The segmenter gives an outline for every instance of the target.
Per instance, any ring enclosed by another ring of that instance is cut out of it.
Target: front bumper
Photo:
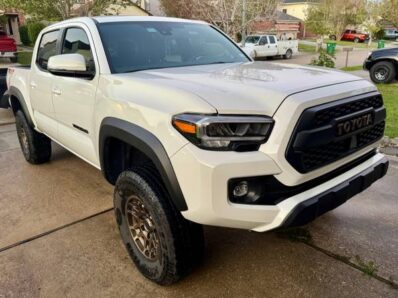
[[[372,183],[381,178],[387,173],[389,162],[385,157],[370,167],[349,179],[341,183],[322,193],[302,202],[297,205],[283,223],[282,226],[287,227],[298,226],[306,224],[310,222],[321,215],[338,207],[357,194],[369,187]]]
[[[253,205],[232,203],[228,198],[228,181],[232,178],[268,175],[275,175],[277,178],[281,171],[277,164],[266,154],[260,151],[244,153],[226,152],[214,152],[202,150],[189,143],[173,156],[171,160],[187,204],[188,209],[181,214],[187,219],[201,224],[244,229],[263,232],[284,226],[290,226],[305,223],[330,210],[335,208],[366,188],[375,181],[385,175],[388,167],[388,162],[384,156],[378,153],[365,160],[347,171],[318,185],[287,198],[275,205]]]

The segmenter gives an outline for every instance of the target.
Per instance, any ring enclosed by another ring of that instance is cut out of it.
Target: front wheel
[[[360,41],[360,39],[359,38],[355,38],[354,41],[355,43],[359,43]]]
[[[150,280],[161,285],[168,285],[177,281],[189,273],[197,263],[201,260],[204,248],[203,226],[185,220],[179,211],[174,207],[155,170],[151,167],[143,166],[121,173],[116,183],[114,195],[114,207],[116,219],[122,239],[131,258],[141,273]]]
[[[381,61],[372,66],[370,70],[370,76],[371,80],[375,83],[391,83],[396,77],[396,71],[394,65],[390,62],[385,61]]]

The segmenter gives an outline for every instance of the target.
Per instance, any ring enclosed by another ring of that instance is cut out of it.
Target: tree
[[[337,39],[348,25],[357,25],[362,23],[366,17],[366,0],[322,0],[319,5],[312,8],[307,12],[306,27],[311,31],[321,36],[326,35],[334,35]]]
[[[384,19],[389,21],[395,24],[395,26],[398,26],[398,10],[397,12],[398,6],[398,0],[383,0],[381,3],[381,15]]]
[[[81,5],[77,11],[76,8],[76,0],[4,0],[0,0],[0,7],[10,8],[14,8],[24,12],[24,13],[29,15],[33,18],[40,20],[54,21],[67,19],[77,15],[83,16],[84,15],[98,15],[106,12],[107,8],[113,4],[116,4],[124,6],[131,4],[131,2],[127,0],[98,0],[86,1],[86,3]]]
[[[258,18],[265,18],[271,20],[275,18],[278,0],[246,0],[246,8],[245,21],[242,22],[242,16],[243,0],[160,0],[162,7],[167,15],[176,17],[203,20],[217,26],[229,35],[235,38],[237,34],[247,30],[251,23]]]

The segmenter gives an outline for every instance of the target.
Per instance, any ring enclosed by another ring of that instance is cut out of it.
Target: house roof
[[[276,13],[276,19],[277,21],[292,22],[301,22],[302,20],[298,18],[291,15],[290,15],[278,10]]]

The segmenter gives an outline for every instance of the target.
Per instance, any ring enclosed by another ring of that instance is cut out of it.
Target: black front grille
[[[383,106],[383,99],[379,96],[373,96],[368,98],[364,98],[364,99],[329,107],[317,112],[314,121],[314,125],[318,127],[330,123],[333,119],[360,111],[369,108],[379,108]]]
[[[301,173],[306,173],[324,166],[355,152],[379,140],[384,135],[385,121],[385,111],[382,98],[379,93],[374,92],[365,96],[359,96],[341,100],[331,103],[310,108],[304,111],[300,118],[293,135],[286,153],[286,157],[290,164]],[[343,136],[338,136],[336,127],[339,119],[343,118],[351,119],[349,115],[361,115],[362,111],[373,116],[373,123],[370,125],[349,133]]]

